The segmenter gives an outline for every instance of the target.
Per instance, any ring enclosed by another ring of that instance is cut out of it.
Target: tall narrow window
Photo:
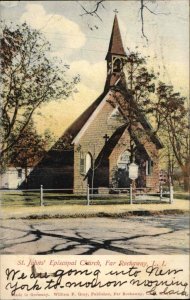
[[[153,162],[151,159],[148,159],[146,162],[146,175],[151,175],[152,174]]]
[[[85,173],[85,163],[84,154],[81,150],[80,155],[80,174],[84,175]]]
[[[18,169],[17,173],[18,171],[18,178],[22,178],[22,169]]]
[[[86,157],[85,166],[85,173],[87,174],[92,165],[92,157],[90,153],[87,153]]]

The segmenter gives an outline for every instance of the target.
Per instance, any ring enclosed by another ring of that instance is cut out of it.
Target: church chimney
[[[123,66],[125,65],[127,56],[124,49],[120,32],[117,16],[115,15],[112,31],[109,45],[108,52],[105,59],[107,60],[107,77],[105,87],[105,89],[109,89],[110,87],[114,85],[119,78],[124,76],[123,70]]]

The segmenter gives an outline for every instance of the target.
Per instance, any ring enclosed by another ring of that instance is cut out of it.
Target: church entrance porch
[[[130,163],[130,155],[129,151],[125,150],[120,156],[117,163],[117,176],[116,174],[117,180],[116,178],[117,182],[118,188],[128,188],[130,187],[130,183],[129,172],[128,167]]]
[[[124,188],[130,188],[130,183],[131,185],[132,181],[129,177],[129,167],[131,163],[131,156],[129,151],[125,150],[119,157],[117,161],[117,164],[114,172],[113,173],[112,181],[111,186],[123,189]],[[146,186],[146,160],[145,156],[144,159],[141,151],[141,155],[140,157],[138,151],[135,157],[135,163],[137,164],[138,168],[138,177],[135,181],[135,187],[138,188],[145,188]]]
[[[117,172],[118,188],[129,188],[130,186],[130,181],[128,169],[123,169],[119,168]]]

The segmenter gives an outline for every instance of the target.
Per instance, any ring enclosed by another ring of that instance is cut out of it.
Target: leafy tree
[[[156,77],[153,71],[149,71],[147,67],[147,57],[142,57],[139,52],[131,51],[128,48],[129,52],[127,58],[124,72],[126,77],[127,88],[118,87],[115,88],[114,100],[117,104],[124,118],[124,123],[127,124],[130,135],[130,144],[128,149],[127,149],[130,153],[130,161],[133,162],[137,148],[135,141],[136,138],[142,140],[143,136],[145,136],[145,130],[139,125],[143,118],[147,115],[152,111],[152,101],[151,96],[155,91],[155,83]],[[145,139],[142,143],[146,143]]]
[[[190,153],[189,155],[189,135],[188,110],[185,108],[186,98],[174,91],[174,87],[161,82],[156,82],[156,77],[153,71],[148,71],[146,66],[147,58],[141,57],[139,53],[135,52],[130,52],[127,58],[126,73],[128,89],[128,95],[126,94],[126,90],[121,88],[117,91],[116,89],[114,98],[119,106],[119,108],[124,117],[124,122],[128,125],[128,129],[131,137],[128,151],[131,153],[131,162],[133,159],[137,149],[135,142],[135,136],[142,141],[143,136],[148,133],[145,129],[140,128],[138,125],[144,116],[148,124],[151,118],[153,126],[152,131],[160,136],[166,146],[165,153],[170,174],[172,177],[174,166],[177,163],[182,172],[184,180],[184,186],[185,190],[189,190]]]
[[[148,106],[151,102],[150,95],[155,92],[155,81],[156,77],[152,69],[150,72],[147,67],[147,61],[148,57],[143,57],[137,52],[131,51],[128,48],[129,52],[127,58],[125,71],[126,71],[128,87],[129,90],[132,94],[135,100],[138,104],[138,108],[146,112],[147,108],[148,110]]]
[[[18,143],[23,133],[26,129],[35,111],[42,103],[50,101],[53,99],[66,98],[71,94],[75,85],[79,80],[78,75],[69,81],[66,77],[66,71],[68,66],[59,62],[54,58],[52,59],[49,54],[50,50],[50,45],[39,31],[32,29],[25,23],[21,25],[13,26],[4,25],[1,23],[2,31],[0,56],[1,64],[1,87],[2,85],[1,96],[2,114],[0,127],[2,139],[1,144],[1,163],[5,163],[9,158],[9,153],[12,147]]]
[[[46,134],[44,138],[38,134],[36,130],[32,121],[30,121],[30,122],[23,132],[20,135],[20,137],[16,144],[11,148],[10,155],[10,161],[9,159],[10,164],[12,164],[16,167],[22,167],[25,171],[25,181],[27,181],[28,172],[28,168],[30,167],[34,167],[45,154],[49,146],[50,141],[51,143],[51,138],[49,134]]]
[[[175,92],[173,86],[160,82],[157,88],[156,95],[157,93],[157,99],[156,103],[152,106],[152,110],[155,117],[156,123],[157,128],[156,129],[159,133],[159,134],[163,136],[167,143],[167,145],[170,145],[170,161],[172,156],[174,156],[177,163],[181,170],[183,175],[184,185],[185,190],[189,190],[190,186],[189,180],[190,162],[190,154],[189,131],[189,126],[188,119],[189,113],[185,106],[186,98],[182,96],[179,92]]]

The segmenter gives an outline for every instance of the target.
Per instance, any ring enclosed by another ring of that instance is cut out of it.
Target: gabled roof
[[[116,54],[124,56],[126,56],[125,50],[124,49],[120,32],[117,16],[115,15],[112,31],[110,42],[107,55],[106,56],[106,60],[110,54]]]
[[[86,125],[92,115],[99,107],[101,103],[104,99],[105,97],[111,90],[107,91],[105,91],[86,109],[69,127],[59,139],[52,148],[51,150],[61,150],[65,148],[69,148],[73,147],[72,143],[79,133]],[[120,87],[119,89],[120,91],[126,99],[126,101],[128,101],[130,96],[130,101],[135,108],[137,113],[139,114],[139,121],[142,125],[146,132],[149,136],[152,141],[158,148],[159,149],[163,148],[163,145],[156,134],[154,134],[153,129],[144,115],[138,108],[136,103],[133,98],[129,93],[127,89],[121,91]],[[116,134],[121,133],[125,126],[123,126],[121,130],[116,130]],[[117,82],[115,86],[119,87],[119,82]]]
[[[122,135],[127,127],[127,125],[125,124],[117,128],[110,138],[105,144],[98,156],[96,160],[96,163],[98,163],[104,159],[105,157],[109,157],[113,150],[117,144]]]
[[[105,97],[107,93],[107,91],[104,91],[86,110],[73,122],[59,139],[52,148],[52,150],[56,150],[61,147],[64,147],[63,143],[67,143],[67,144],[71,143],[76,136],[86,123]],[[65,145],[66,147],[68,146],[66,145]]]
[[[108,159],[124,132],[127,128],[128,126],[125,124],[116,129],[116,130],[110,138],[105,144],[101,151],[100,152],[96,160],[96,165],[100,166],[101,168],[102,164],[106,163],[106,158]],[[148,158],[149,156],[143,144],[141,144],[139,140],[136,136],[137,135],[133,134],[133,139],[138,147],[138,149],[140,149],[144,151],[144,154],[145,152]]]
[[[138,107],[138,105],[134,99],[132,95],[130,95],[127,89],[123,89],[123,87],[122,86],[119,90],[125,98],[127,102],[130,96],[130,103],[135,110],[135,111],[138,116],[138,121],[143,127],[147,134],[150,138],[153,143],[156,144],[157,148],[160,149],[164,148],[163,144],[162,143],[156,133],[155,134],[151,125],[144,114],[143,114]]]

